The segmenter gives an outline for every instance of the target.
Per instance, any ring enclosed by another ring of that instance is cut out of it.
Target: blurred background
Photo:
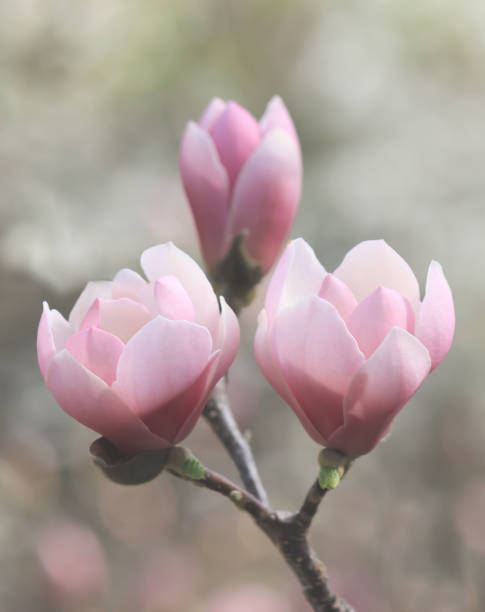
[[[455,294],[457,329],[453,350],[396,420],[392,435],[370,455],[359,460],[337,491],[327,497],[312,527],[312,543],[328,565],[331,582],[360,612],[478,612],[485,609],[485,409],[482,390],[485,346],[485,170],[485,4],[480,0],[297,1],[175,0],[85,0],[81,3],[58,0],[0,0],[0,376],[2,407],[0,414],[0,609],[4,612],[307,612],[299,588],[277,554],[246,517],[217,495],[185,485],[166,475],[139,488],[122,488],[103,479],[90,462],[87,450],[95,435],[65,416],[43,383],[36,361],[35,336],[43,298],[67,315],[77,294],[89,279],[110,279],[120,267],[138,267],[138,254],[149,245],[171,240],[199,259],[195,232],[177,173],[178,147],[186,121],[198,117],[212,96],[238,100],[259,118],[272,94],[280,93],[294,118],[304,153],[304,193],[292,234],[309,240],[327,269],[332,270],[351,246],[364,239],[383,237],[412,265],[423,288],[429,260],[440,260]],[[295,510],[316,474],[316,446],[259,373],[252,354],[252,340],[265,288],[242,317],[243,347],[231,371],[230,389],[239,423],[252,431],[253,446],[274,506]],[[236,479],[222,448],[202,421],[187,443],[205,463]]]

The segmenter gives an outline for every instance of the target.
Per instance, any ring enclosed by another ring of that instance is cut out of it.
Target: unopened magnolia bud
[[[343,468],[337,468],[325,466],[322,466],[319,473],[318,480],[319,484],[322,489],[335,489],[338,485],[343,474]]]
[[[166,449],[146,451],[130,456],[123,455],[117,447],[104,437],[100,437],[91,444],[89,451],[94,462],[102,471],[107,478],[119,484],[130,485],[142,484],[153,479],[161,473],[165,466],[171,449]]]
[[[323,448],[320,452],[318,458],[318,462],[320,466],[325,467],[344,467],[348,465],[350,461],[349,457],[343,453],[335,449]]]

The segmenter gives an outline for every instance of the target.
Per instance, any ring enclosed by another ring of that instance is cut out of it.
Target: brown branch
[[[182,476],[177,472],[170,470],[175,476],[189,480],[194,484],[217,492],[228,498],[241,510],[247,512],[280,552],[299,580],[304,594],[315,612],[353,612],[352,608],[330,591],[324,564],[319,560],[307,540],[307,531],[320,503],[327,491],[320,489],[318,482],[312,486],[299,512],[291,514],[272,511],[255,497],[225,477],[205,467],[205,477],[195,480]]]
[[[204,410],[204,416],[215,433],[219,438],[228,452],[237,468],[246,489],[265,506],[269,506],[267,495],[259,474],[250,446],[239,429],[228,403],[225,380],[221,380],[216,387]]]

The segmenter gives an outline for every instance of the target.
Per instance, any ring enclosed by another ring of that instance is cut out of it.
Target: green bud
[[[182,471],[184,475],[191,479],[196,480],[200,480],[204,478],[206,474],[204,466],[201,463],[195,456],[191,455],[184,463],[182,467]]]
[[[319,484],[322,489],[335,489],[338,485],[340,481],[343,471],[339,468],[332,467],[326,466],[322,466],[319,473],[318,480]]]

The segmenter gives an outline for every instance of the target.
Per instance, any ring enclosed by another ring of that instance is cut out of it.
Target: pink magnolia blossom
[[[287,236],[295,215],[301,193],[301,154],[297,135],[289,114],[281,99],[276,96],[269,103],[263,116],[258,123],[250,113],[235,102],[225,102],[218,98],[212,100],[198,123],[190,122],[184,133],[180,155],[180,169],[183,185],[193,213],[203,254],[209,269],[213,269],[217,263],[223,259],[236,236],[245,232],[244,247],[247,255],[266,272],[273,264]]]
[[[169,243],[147,249],[141,256],[141,265],[149,282],[132,270],[122,269],[111,282],[89,282],[72,309],[67,322],[57,310],[50,310],[46,302],[39,326],[37,344],[39,365],[47,385],[64,411],[83,424],[106,437],[122,451],[129,452],[164,448],[179,443],[191,432],[216,382],[223,376],[234,359],[239,345],[239,326],[234,314],[221,296],[220,306],[209,282],[200,268],[189,256]]]
[[[275,270],[268,289],[264,308],[261,312],[255,340],[255,354],[262,372],[273,387],[293,409],[309,435],[319,444],[339,450],[351,456],[358,456],[371,451],[385,434],[396,415],[417,390],[429,372],[441,362],[450,348],[454,331],[454,309],[452,295],[439,263],[433,261],[429,266],[425,297],[421,303],[418,283],[408,264],[383,240],[365,241],[350,250],[333,274],[326,272],[307,243],[300,238],[289,244]]]

